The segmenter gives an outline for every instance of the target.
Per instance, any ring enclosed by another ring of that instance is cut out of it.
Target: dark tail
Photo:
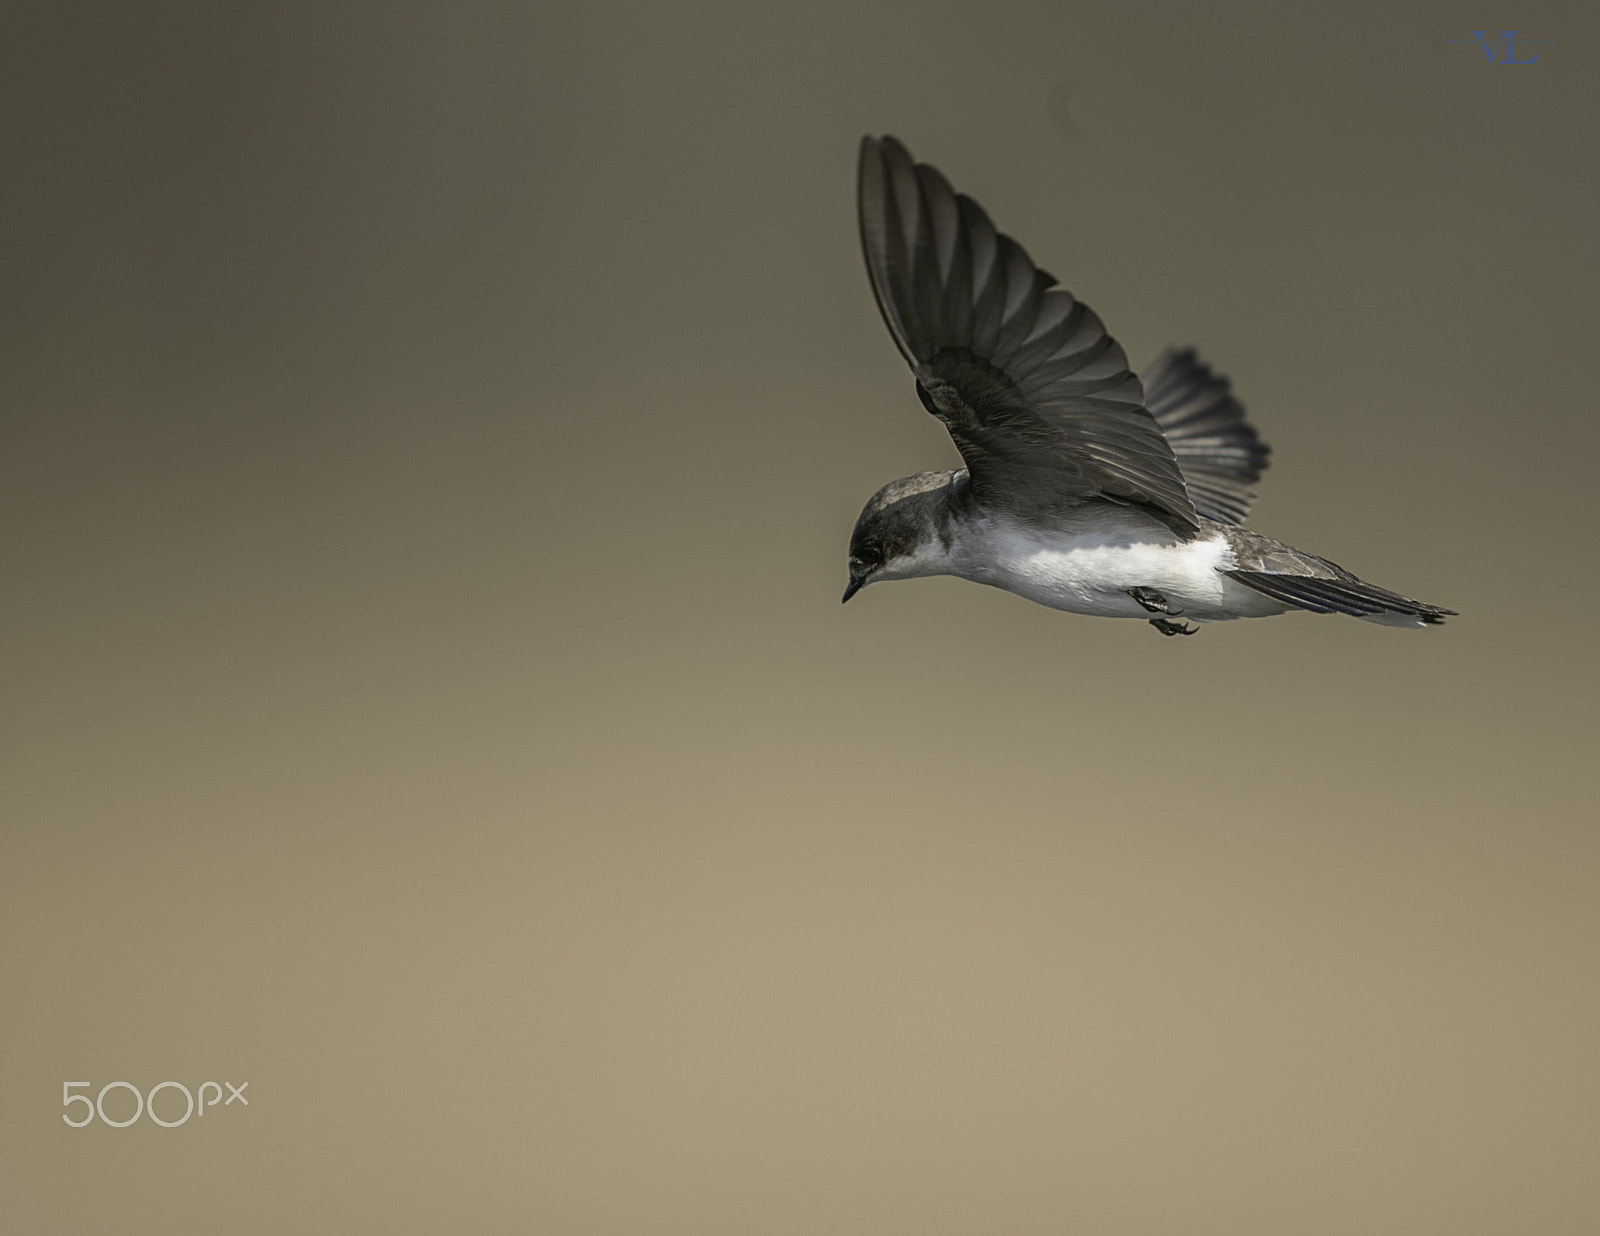
[[[1340,613],[1387,625],[1413,627],[1442,624],[1447,616],[1455,616],[1457,612],[1417,601],[1357,579],[1333,579],[1307,575],[1283,574],[1232,569],[1223,573],[1252,589],[1294,607],[1318,613]]]

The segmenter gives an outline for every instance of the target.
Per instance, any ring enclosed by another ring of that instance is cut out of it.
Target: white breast
[[[1160,528],[1131,531],[1124,521],[1090,526],[1068,532],[1043,531],[996,519],[966,526],[950,553],[950,573],[1001,588],[1054,609],[1097,616],[1150,618],[1150,612],[1128,594],[1132,588],[1151,588],[1165,596],[1174,614],[1200,622],[1281,612],[1284,607],[1218,573],[1234,566],[1233,554],[1221,533],[1186,542]]]

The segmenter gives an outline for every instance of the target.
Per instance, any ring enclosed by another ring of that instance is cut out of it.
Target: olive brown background
[[[1596,243],[1600,19],[1585,5],[836,4],[287,4],[10,5],[0,54],[5,340],[0,411],[0,1049],[0,1227],[16,1232],[1087,1233],[1576,1233],[1600,1230],[1600,844],[1596,838]],[[854,237],[853,168],[860,134],[891,132],[941,169],[1103,317],[1139,367],[1169,342],[1191,342],[1228,375],[1276,452],[1252,525],[1463,616],[1421,634],[1302,614],[1165,641],[1142,623],[1080,619],[947,578],[872,588],[841,609],[846,537],[862,501],[887,479],[954,460],[876,315]],[[246,1098],[175,1128],[62,1124],[61,1083],[247,1081]],[[1517,28],[1535,65],[1488,65],[1471,27]]]

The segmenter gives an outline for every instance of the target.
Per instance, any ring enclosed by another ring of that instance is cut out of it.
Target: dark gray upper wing
[[[974,493],[984,506],[1038,520],[1094,497],[1143,504],[1181,533],[1200,526],[1175,455],[1143,401],[1141,384],[1095,314],[1035,267],[1019,244],[997,231],[979,206],[951,189],[938,170],[914,163],[900,142],[887,137],[862,141],[859,169],[859,214],[864,253],[881,313],[916,376],[924,405],[945,423],[969,470]]]
[[[1267,466],[1270,450],[1246,419],[1245,409],[1232,394],[1228,379],[1211,371],[1191,349],[1168,349],[1143,374],[1144,403],[1164,433],[1182,471],[1196,509],[1204,517],[1231,524],[1241,524],[1255,496],[1252,487]]]

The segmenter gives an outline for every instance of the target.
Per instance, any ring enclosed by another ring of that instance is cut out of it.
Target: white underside
[[[1130,539],[1126,525],[1084,528],[1070,533],[1048,532],[998,520],[988,520],[964,526],[947,551],[939,544],[925,549],[897,575],[950,574],[1003,589],[1050,608],[1087,615],[1149,619],[1155,615],[1128,594],[1131,588],[1148,588],[1163,594],[1172,616],[1197,623],[1281,614],[1291,608],[1220,574],[1236,566],[1232,552],[1222,534],[1187,542],[1160,532],[1143,533],[1147,540]]]

